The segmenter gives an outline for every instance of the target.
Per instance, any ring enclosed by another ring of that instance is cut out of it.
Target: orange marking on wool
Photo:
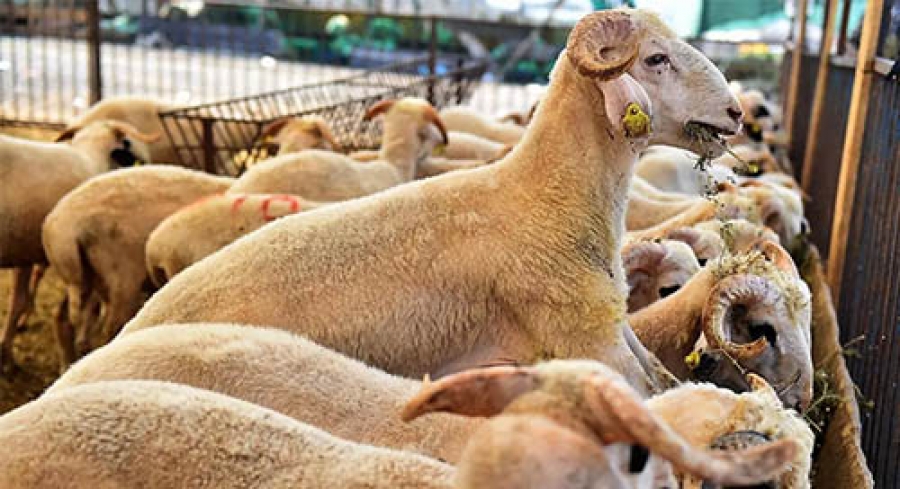
[[[269,208],[272,202],[281,201],[289,203],[291,213],[297,213],[300,209],[300,202],[295,196],[287,195],[275,195],[265,199],[261,206],[263,217],[267,222],[275,219],[280,216],[271,216],[269,213]]]

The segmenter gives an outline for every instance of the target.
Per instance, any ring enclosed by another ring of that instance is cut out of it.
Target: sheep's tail
[[[74,237],[60,236],[52,236],[48,240],[45,232],[44,246],[49,261],[67,285],[72,286],[77,286],[83,290],[89,289],[93,280],[94,272],[87,255],[86,248],[83,244],[83,240],[80,234]]]
[[[167,275],[165,271],[162,267],[155,264],[152,264],[148,261],[147,267],[150,279],[153,285],[158,289],[162,287],[166,284],[168,280]]]

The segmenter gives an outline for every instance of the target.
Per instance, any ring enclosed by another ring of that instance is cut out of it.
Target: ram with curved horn
[[[699,52],[679,38],[654,15],[639,10],[600,11],[584,17],[559,57],[546,93],[522,139],[507,156],[488,166],[404,184],[372,196],[287,217],[270,224],[185,270],[155,294],[122,334],[161,324],[219,321],[272,326],[291,331],[395,374],[418,378],[427,373],[436,377],[477,365],[507,360],[525,364],[545,358],[590,358],[602,360],[625,374],[642,393],[656,392],[673,380],[634,336],[627,323],[627,288],[620,254],[629,181],[639,152],[651,142],[670,143],[715,156],[724,150],[717,137],[738,131],[742,114],[721,73]],[[689,129],[700,125],[715,138],[699,143]]]
[[[676,292],[699,270],[700,266],[691,247],[680,241],[669,240],[645,241],[628,244],[621,250],[629,288],[628,311],[632,313]]]
[[[648,461],[668,462],[681,473],[696,476],[710,482],[733,485],[759,483],[778,476],[802,449],[798,441],[786,438],[748,449],[725,454],[697,448],[649,409],[645,402],[622,377],[601,363],[569,362],[552,362],[536,367],[496,367],[462,372],[423,386],[422,391],[409,401],[402,413],[403,419],[412,420],[427,413],[444,412],[493,418],[475,432],[461,457],[458,478],[467,487],[486,487],[471,483],[489,476],[491,480],[505,482],[491,487],[577,487],[563,484],[566,471],[551,471],[538,458],[531,463],[498,463],[497,457],[524,455],[521,449],[503,453],[510,443],[521,444],[523,439],[515,434],[541,426],[549,420],[569,435],[568,440],[581,438],[607,450],[630,446],[633,455],[626,473],[638,474],[644,471]],[[544,459],[558,450],[566,450],[561,436],[545,436],[544,451]],[[520,472],[510,471],[510,467],[529,467],[528,479]],[[515,484],[536,480],[543,483],[520,486]],[[598,487],[584,481],[579,487]],[[499,428],[516,426],[516,430]]]
[[[777,244],[766,241],[741,254],[725,257],[712,263],[693,277],[677,292],[631,315],[629,319],[639,337],[677,377],[705,380],[740,391],[747,389],[744,373],[751,372],[759,374],[775,387],[786,406],[802,409],[809,404],[812,394],[812,367],[810,328],[810,293],[786,252]]]

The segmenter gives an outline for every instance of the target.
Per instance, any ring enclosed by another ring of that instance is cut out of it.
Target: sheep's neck
[[[629,186],[640,145],[626,139],[620,129],[610,125],[605,114],[603,95],[596,82],[578,75],[565,57],[561,55],[552,83],[522,141],[506,159],[507,167],[524,188],[529,204],[536,212],[554,217],[544,221],[560,227],[540,230],[549,237],[564,242],[576,239],[574,245],[591,263],[607,286],[600,288],[598,301],[612,305],[599,320],[610,326],[620,324],[625,318],[627,291],[619,250],[625,230],[625,213]]]
[[[408,181],[414,179],[415,168],[421,147],[418,136],[415,131],[417,127],[405,121],[398,123],[393,123],[389,120],[385,120],[383,131],[382,146],[379,153],[379,159],[387,162],[394,166],[404,181]]]
[[[101,149],[97,149],[90,146],[78,147],[80,146],[73,146],[81,155],[87,159],[87,163],[86,168],[93,176],[104,172],[110,170],[109,161],[110,159],[108,153]]]
[[[684,358],[693,348],[701,333],[701,318],[704,305],[715,280],[711,271],[704,269],[691,278],[680,291],[665,299],[656,302],[630,315],[629,320],[635,333],[643,344],[680,378],[687,374],[684,365]]]

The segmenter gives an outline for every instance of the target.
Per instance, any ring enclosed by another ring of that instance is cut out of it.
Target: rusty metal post
[[[89,103],[92,105],[102,99],[101,42],[99,0],[86,0],[85,4],[87,25],[88,65]]]
[[[455,77],[456,85],[456,103],[462,105],[465,94],[465,90],[463,86],[464,72],[464,61],[461,57],[457,60],[456,67],[457,73]]]
[[[429,65],[429,75],[430,77],[428,85],[428,100],[431,104],[435,104],[435,83],[436,77],[437,47],[437,16],[430,16],[430,28],[429,51],[429,57],[428,61]]]
[[[215,158],[216,154],[213,127],[215,120],[207,118],[203,118],[201,121],[202,127],[202,139],[203,163],[203,170],[208,173],[212,174],[216,174],[216,166]]]

